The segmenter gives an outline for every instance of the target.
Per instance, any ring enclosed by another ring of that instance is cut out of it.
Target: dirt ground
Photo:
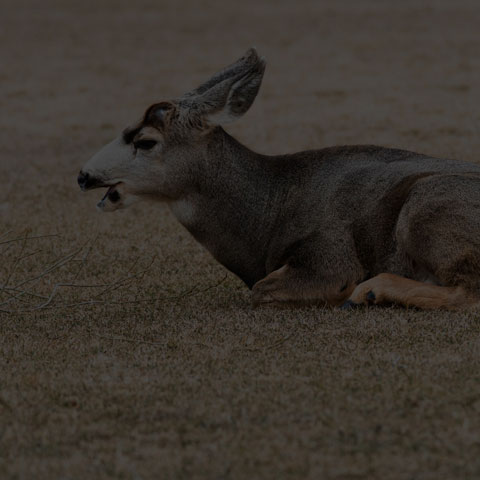
[[[0,178],[0,478],[5,479],[378,479],[479,479],[480,473],[480,325],[478,313],[430,313],[392,308],[347,312],[310,308],[298,310],[251,310],[248,289],[220,266],[185,232],[165,206],[141,204],[114,214],[97,214],[98,191],[81,194],[75,175],[88,158],[154,102],[177,97],[255,45],[268,62],[264,83],[252,111],[227,130],[250,147],[263,153],[279,153],[338,144],[373,143],[479,162],[480,7],[477,2],[283,1],[81,1],[2,1],[0,20]]]

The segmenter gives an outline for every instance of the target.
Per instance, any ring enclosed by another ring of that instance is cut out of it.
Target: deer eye
[[[135,149],[146,150],[151,150],[157,143],[157,141],[153,140],[138,140],[133,143]]]

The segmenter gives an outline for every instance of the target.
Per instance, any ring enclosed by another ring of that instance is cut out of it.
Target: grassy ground
[[[126,211],[104,216],[94,211],[99,193],[80,194],[75,175],[88,157],[136,118],[151,103],[179,95],[254,45],[268,60],[267,74],[258,101],[246,117],[228,130],[258,152],[277,153],[343,143],[375,143],[479,162],[479,7],[473,2],[333,2],[210,2],[117,2],[3,2],[0,33],[0,176],[0,477],[8,479],[290,478],[335,479],[475,479],[480,477],[480,324],[477,313],[430,313],[392,309],[345,312],[317,309],[252,311],[247,288],[213,261],[162,205],[137,205]]]

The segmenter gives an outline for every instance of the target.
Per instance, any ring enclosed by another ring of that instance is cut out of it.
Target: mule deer
[[[253,305],[316,304],[347,307],[365,304],[398,304],[428,309],[442,308],[456,309],[477,303],[480,284],[480,165],[435,158],[407,151],[376,146],[340,146],[279,156],[267,156],[254,153],[226,133],[221,126],[243,115],[252,104],[259,90],[266,63],[252,48],[240,59],[189,93],[175,100],[155,104],[147,109],[141,120],[125,129],[122,135],[99,151],[81,170],[77,180],[83,191],[105,186],[109,188],[98,206],[102,211],[112,211],[126,206],[143,197],[167,202],[176,217],[197,240],[222,264],[241,278],[252,291]]]

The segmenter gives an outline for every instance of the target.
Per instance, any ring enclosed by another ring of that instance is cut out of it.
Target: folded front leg
[[[334,306],[341,305],[349,296],[355,287],[355,283],[334,284],[328,282],[323,279],[314,277],[310,271],[292,267],[287,264],[272,272],[253,286],[252,293],[252,302],[254,307],[261,305],[282,306],[293,306],[314,304]]]

